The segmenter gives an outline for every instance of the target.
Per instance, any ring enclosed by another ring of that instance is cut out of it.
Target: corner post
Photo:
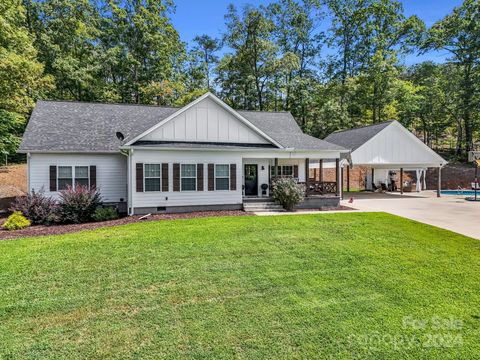
[[[400,168],[400,192],[401,194],[405,193],[403,191],[403,168]]]
[[[322,182],[323,182],[323,159],[320,159],[319,162],[319,181]]]
[[[308,197],[309,183],[309,158],[306,158],[305,161],[305,197]]]
[[[340,173],[339,158],[336,158],[335,163],[336,161],[336,196],[340,196]]]
[[[347,173],[347,192],[350,192],[350,167],[348,164],[346,169]]]

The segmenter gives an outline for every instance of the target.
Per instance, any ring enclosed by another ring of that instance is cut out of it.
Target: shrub
[[[119,215],[117,210],[113,207],[99,207],[92,216],[93,220],[98,221],[105,221],[118,219]]]
[[[304,199],[305,189],[303,185],[297,183],[295,179],[289,178],[280,178],[275,180],[274,181],[272,187],[272,194],[273,200],[281,204],[285,209],[289,211],[293,210],[294,206],[298,204]]]
[[[99,193],[95,189],[91,189],[85,186],[77,186],[74,188],[68,187],[67,190],[60,191],[60,199],[58,207],[58,213],[61,221],[65,223],[81,223],[90,221],[97,208],[101,203],[101,198]]]
[[[19,211],[15,211],[14,213],[10,215],[2,226],[4,229],[9,230],[17,230],[25,228],[31,225],[31,222]]]
[[[45,224],[47,225],[52,223],[58,221],[57,210],[57,204],[55,200],[44,195],[43,188],[38,192],[33,191],[26,196],[17,197],[10,207],[11,212],[19,211],[34,224]]]

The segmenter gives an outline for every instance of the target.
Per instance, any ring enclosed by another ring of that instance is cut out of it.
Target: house
[[[440,197],[441,169],[448,163],[440,156],[397,121],[392,120],[372,125],[333,133],[328,136],[323,140],[351,150],[350,156],[341,161],[341,172],[342,186],[345,178],[347,192],[350,191],[350,173],[357,168],[366,168],[370,169],[365,174],[365,181],[366,189],[371,191],[373,187],[379,187],[383,184],[389,189],[397,188],[402,194],[405,186],[404,171],[412,171],[416,172],[416,190],[420,191],[425,188],[425,178],[427,168],[437,168],[439,176],[437,193]],[[321,163],[322,168],[333,167],[330,161],[330,165]],[[310,164],[312,169],[319,165]]]
[[[349,151],[342,147],[304,134],[289,112],[236,111],[212,94],[207,93],[182,108],[56,101],[38,101],[26,129],[19,151],[28,155],[28,190],[44,190],[47,196],[58,197],[60,191],[70,186],[86,185],[98,189],[105,203],[115,204],[130,214],[140,214],[160,212],[178,212],[213,209],[241,209],[246,199],[269,198],[272,178],[276,176],[292,177],[306,184],[305,200],[298,206],[309,208],[339,205],[339,167],[341,155]],[[335,181],[326,183],[309,183],[308,172],[310,159],[323,159],[337,162],[337,175]]]

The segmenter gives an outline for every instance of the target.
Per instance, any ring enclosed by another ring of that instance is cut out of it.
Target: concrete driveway
[[[437,198],[435,191],[425,191],[421,193],[404,194],[406,195],[394,194],[364,193],[345,193],[342,205],[348,206],[363,211],[381,211],[400,216],[431,225],[450,230],[473,238],[480,239],[480,202],[473,202],[465,201],[464,197],[458,196],[447,195]],[[353,204],[347,201],[353,196]]]

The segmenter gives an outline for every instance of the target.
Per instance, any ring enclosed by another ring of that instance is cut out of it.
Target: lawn
[[[335,214],[265,217],[232,217],[146,222],[63,235],[0,242],[0,358],[267,358],[479,358],[480,351],[480,241],[383,213],[339,213]]]

